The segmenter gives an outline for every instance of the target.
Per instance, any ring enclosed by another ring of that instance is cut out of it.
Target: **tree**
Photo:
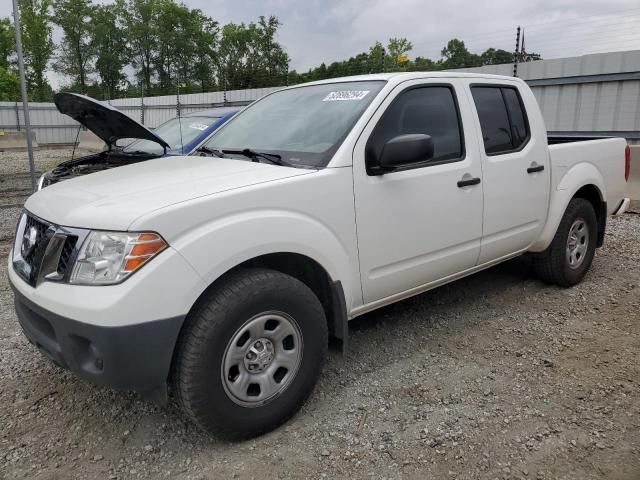
[[[413,45],[407,38],[391,38],[387,46],[388,56],[387,60],[388,66],[388,71],[405,71],[409,62],[406,54],[413,49]]]
[[[427,58],[423,57],[416,57],[414,61],[409,63],[407,70],[410,71],[428,71],[437,70],[437,64],[431,60]]]
[[[198,80],[202,93],[215,87],[215,66],[218,62],[219,29],[218,22],[206,16],[199,10],[193,10],[192,14],[195,27],[195,34],[194,41],[195,45],[193,69],[193,77]]]
[[[54,7],[55,13],[54,22],[63,30],[63,37],[58,56],[54,66],[55,70],[72,78],[73,83],[81,93],[86,93],[89,73],[93,70],[92,61],[94,57],[94,34],[92,20],[95,7],[91,4],[90,0],[55,0]]]
[[[106,92],[106,96],[109,100],[115,97],[119,86],[125,82],[126,77],[122,69],[128,64],[129,52],[125,32],[121,25],[119,12],[116,4],[99,5],[95,8],[91,22],[93,33],[93,40],[92,49],[95,54],[95,69],[99,76],[102,89]]]
[[[9,18],[0,18],[0,68],[6,69],[10,67],[11,59],[15,52],[15,30]]]
[[[22,37],[24,61],[30,99],[37,101],[46,101],[51,99],[52,90],[46,79],[45,73],[55,48],[52,39],[52,31],[49,14],[50,0],[20,0],[19,5],[21,20],[20,24]]]
[[[384,47],[381,43],[377,41],[372,47],[370,47],[368,56],[369,58],[368,63],[369,69],[369,73],[380,73],[385,71],[385,65],[386,51]]]
[[[181,82],[189,81],[181,68],[185,59],[190,53],[191,39],[188,25],[190,12],[186,6],[177,4],[171,0],[164,0],[157,3],[156,29],[157,39],[157,48],[153,63],[159,79],[159,86],[162,93],[175,92],[177,77],[179,74]]]
[[[456,39],[451,39],[440,53],[444,59],[441,63],[442,69],[453,69],[471,67],[480,66],[481,64],[480,56],[470,53],[462,40]]]
[[[278,29],[281,25],[277,18],[272,16],[268,18],[260,17],[258,24],[252,22],[248,24],[239,24],[229,23],[223,27],[219,50],[219,75],[224,88],[233,89],[283,85],[287,79],[289,57],[281,46],[275,39]]]
[[[261,86],[265,87],[282,85],[286,80],[290,58],[282,46],[275,39],[278,28],[282,25],[276,16],[271,16],[268,18],[260,15],[258,23],[256,45],[260,58],[260,68],[266,74],[263,78]]]
[[[514,54],[504,50],[500,49],[489,48],[484,52],[480,55],[481,65],[493,65],[509,63],[513,63],[514,59]]]
[[[19,101],[21,96],[19,78],[17,74],[13,71],[0,66],[0,101]]]
[[[123,14],[127,36],[132,54],[132,66],[137,70],[137,75],[141,81],[146,95],[148,95],[152,87],[153,65],[152,65],[157,45],[157,30],[156,26],[157,14],[157,0],[116,0]]]

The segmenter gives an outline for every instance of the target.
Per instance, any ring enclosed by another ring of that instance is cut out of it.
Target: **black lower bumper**
[[[25,335],[41,352],[55,363],[94,383],[119,389],[134,390],[159,400],[166,396],[166,383],[170,368],[175,345],[184,317],[178,317],[119,327],[104,327],[81,322],[60,316],[38,306],[14,288],[16,314]]]

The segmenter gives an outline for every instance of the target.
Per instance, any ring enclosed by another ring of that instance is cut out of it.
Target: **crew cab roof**
[[[360,75],[332,78],[294,85],[286,88],[295,88],[304,85],[315,85],[359,81],[395,81],[397,84],[403,81],[433,78],[476,78],[481,79],[511,81],[523,82],[523,80],[515,77],[500,75],[476,73],[467,73],[451,71],[418,71],[416,72],[407,72],[383,73]]]

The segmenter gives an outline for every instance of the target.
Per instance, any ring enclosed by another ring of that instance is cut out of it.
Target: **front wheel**
[[[190,315],[179,340],[175,357],[173,384],[177,398],[187,416],[206,431],[231,439],[249,438],[273,429],[291,417],[301,406],[312,391],[321,371],[327,347],[327,324],[323,309],[317,297],[306,285],[289,275],[265,269],[246,269],[232,273],[209,291]]]
[[[591,203],[581,198],[574,198],[570,202],[561,221],[555,236],[551,244],[544,253],[534,259],[534,268],[538,276],[545,281],[567,287],[577,284],[583,279],[590,267],[595,254],[597,238],[597,219],[595,211]]]

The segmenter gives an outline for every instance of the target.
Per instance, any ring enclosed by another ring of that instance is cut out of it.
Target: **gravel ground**
[[[0,152],[0,222],[5,218],[1,212],[8,205],[15,205],[22,204],[31,191],[31,182],[28,156],[26,152]],[[40,150],[34,151],[34,161],[37,178],[43,172],[52,168],[61,162],[70,158],[73,152],[69,149],[58,149],[56,150]],[[90,152],[76,148],[75,157],[85,155]],[[0,223],[0,228],[5,226]]]
[[[283,427],[258,439],[232,444],[208,437],[188,423],[173,405],[160,409],[135,395],[92,386],[45,361],[20,333],[12,306],[12,294],[6,280],[5,261],[0,262],[0,478],[166,478],[191,479],[238,478],[320,478],[555,479],[640,479],[640,215],[629,214],[611,220],[605,243],[584,282],[570,290],[547,286],[534,278],[529,259],[521,258],[357,319],[350,324],[351,345],[346,356],[332,350],[318,388],[303,410]],[[0,208],[0,258],[7,257],[19,208]]]

